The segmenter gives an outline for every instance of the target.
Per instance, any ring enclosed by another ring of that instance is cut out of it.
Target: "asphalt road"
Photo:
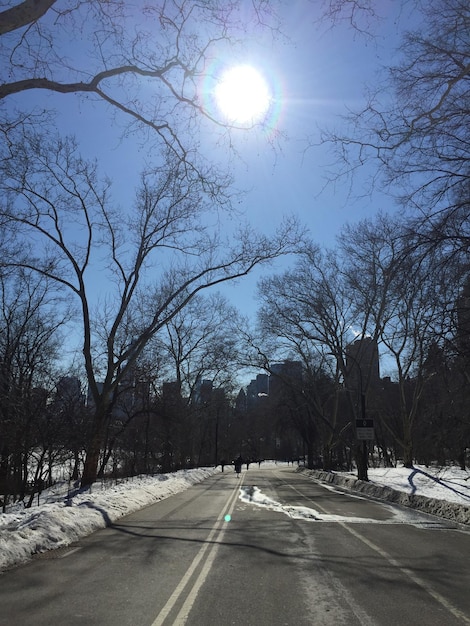
[[[159,502],[121,520],[113,526],[89,536],[66,549],[51,552],[0,575],[0,625],[69,626],[77,624],[108,626],[162,626],[186,624],[197,626],[275,626],[279,625],[360,626],[447,626],[470,624],[470,532],[447,522],[395,506],[369,500],[321,485],[290,467],[252,467],[237,478],[231,467],[182,493]],[[268,497],[270,508],[254,503]]]

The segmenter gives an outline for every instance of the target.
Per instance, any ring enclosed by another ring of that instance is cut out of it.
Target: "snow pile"
[[[264,508],[287,515],[293,519],[318,522],[366,523],[376,521],[365,518],[346,517],[339,515],[332,515],[323,513],[310,507],[286,505],[276,501],[266,495],[256,486],[241,487],[240,492],[240,500]]]
[[[0,571],[28,560],[35,554],[66,546],[82,537],[108,525],[123,516],[131,513],[157,501],[182,491],[220,470],[213,468],[202,468],[193,470],[182,470],[172,474],[164,474],[151,477],[146,476],[134,478],[123,483],[110,486],[96,482],[90,489],[72,496],[67,491],[67,487],[48,491],[43,494],[44,502],[34,508],[24,509],[18,505],[10,509],[8,513],[0,514]]]
[[[470,524],[470,472],[455,467],[429,468],[422,466],[415,466],[411,468],[373,468],[368,470],[369,483],[355,479],[353,472],[328,472],[298,468],[313,478],[346,489],[356,491],[368,496],[405,506],[463,524]]]

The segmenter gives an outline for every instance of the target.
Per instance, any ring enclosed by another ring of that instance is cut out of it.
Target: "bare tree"
[[[414,459],[414,448],[415,426],[420,418],[420,401],[425,391],[427,380],[425,365],[426,358],[431,341],[440,336],[442,319],[445,315],[445,305],[439,297],[435,282],[425,270],[425,274],[416,272],[408,267],[408,281],[392,285],[389,294],[389,306],[393,313],[381,332],[382,342],[393,358],[397,374],[397,391],[399,399],[398,428],[388,425],[401,447],[404,467],[412,467]]]
[[[4,264],[37,272],[71,294],[77,303],[83,341],[83,353],[87,379],[95,408],[95,414],[82,481],[85,486],[95,479],[102,442],[117,388],[152,337],[181,311],[200,290],[247,274],[256,265],[294,250],[300,239],[296,222],[287,221],[273,238],[254,233],[250,228],[242,226],[226,237],[209,220],[210,213],[217,210],[227,198],[223,191],[224,180],[218,181],[216,190],[209,179],[186,168],[184,163],[170,151],[165,162],[153,172],[143,176],[132,211],[121,211],[109,200],[109,183],[101,184],[96,165],[81,160],[73,140],[57,141],[34,135],[23,139],[9,159],[2,161],[2,188],[4,195],[0,216],[2,222],[23,245],[22,254],[4,257]],[[94,311],[89,289],[100,275],[105,295]]]
[[[321,253],[314,248],[305,253],[293,269],[281,275],[262,280],[259,285],[262,302],[260,317],[262,334],[277,338],[275,342],[285,350],[284,356],[300,360],[309,381],[308,396],[303,396],[316,435],[321,437],[322,452],[325,465],[329,467],[334,449],[341,445],[348,431],[350,439],[353,431],[351,420],[357,407],[351,403],[351,419],[345,422],[340,419],[340,407],[344,386],[348,381],[349,373],[346,358],[346,349],[352,338],[351,328],[356,327],[357,321],[350,294],[345,288],[340,260],[331,252]],[[367,478],[363,472],[360,477]]]
[[[379,215],[375,220],[365,221],[353,227],[346,228],[341,239],[343,253],[347,255],[348,281],[358,318],[363,321],[364,327],[391,360],[395,385],[396,403],[381,407],[383,424],[399,444],[404,465],[408,467],[413,464],[413,449],[414,429],[419,417],[420,401],[425,388],[426,378],[425,363],[430,345],[436,341],[442,341],[450,329],[449,313],[458,292],[458,284],[438,248],[432,255],[415,246],[414,238],[408,238],[408,224]]]
[[[171,430],[163,421],[162,434],[171,435],[173,455],[181,467],[186,462],[193,464],[197,458],[197,451],[207,444],[200,439],[206,437],[210,428],[210,445],[222,435],[221,409],[226,407],[224,402],[214,402],[222,392],[229,394],[234,385],[238,352],[237,337],[233,329],[237,313],[222,295],[217,293],[207,295],[200,294],[194,298],[159,331],[146,347],[142,357],[145,362],[157,362],[161,364],[152,378],[152,385],[161,389],[165,383],[172,383],[180,393],[179,414],[174,417]],[[202,384],[203,379],[211,384],[206,389]]]
[[[148,131],[145,138],[153,137],[158,144],[170,146],[180,158],[195,166],[198,159],[197,127],[203,118],[225,130],[225,125],[205,100],[202,85],[210,76],[211,62],[230,49],[265,30],[278,28],[272,5],[264,0],[254,0],[249,8],[243,2],[172,0],[155,3],[140,1],[131,5],[123,1],[91,0],[70,3],[63,0],[34,2],[10,0],[0,14],[0,101],[6,105],[0,109],[0,129],[6,134],[19,122],[36,124],[45,119],[30,96],[31,92],[46,91],[59,97],[70,94],[80,98],[86,107],[91,100],[108,107],[110,122],[115,118],[132,132],[138,129]]]
[[[341,23],[345,23],[358,32],[368,37],[372,36],[374,24],[380,19],[377,10],[377,0],[322,0],[322,10],[319,22],[325,23],[334,27]]]
[[[465,205],[468,214],[469,158],[469,122],[468,89],[470,77],[470,11],[466,0],[433,0],[418,5],[423,14],[418,29],[405,32],[398,54],[400,59],[399,63],[388,68],[388,77],[379,89],[373,89],[365,109],[347,117],[353,130],[348,134],[327,131],[322,138],[337,147],[338,164],[343,174],[352,175],[366,163],[373,162],[377,167],[387,190],[405,204],[426,217],[430,213],[456,211]]]
[[[220,293],[206,295],[200,294],[191,301],[185,309],[177,314],[156,336],[149,349],[155,344],[158,353],[166,364],[166,373],[169,380],[176,380],[189,399],[194,395],[195,386],[202,378],[209,379],[217,386],[231,386],[233,374],[236,367],[238,353],[237,338],[233,327],[238,313]]]
[[[441,250],[436,248],[432,255],[415,245],[415,239],[408,237],[409,225],[380,215],[375,219],[344,228],[335,255],[322,255],[317,251],[303,256],[295,268],[281,275],[262,280],[260,284],[262,303],[260,318],[264,334],[276,338],[276,346],[293,358],[301,359],[306,372],[313,372],[313,366],[321,360],[323,373],[328,370],[337,395],[322,403],[320,379],[314,379],[308,401],[312,419],[324,445],[324,462],[331,449],[338,446],[349,424],[349,435],[353,435],[352,420],[364,417],[363,411],[381,418],[381,424],[398,445],[403,462],[408,466],[413,463],[413,444],[420,406],[427,379],[424,365],[432,342],[447,340],[451,327],[450,313],[457,298],[459,282]],[[383,402],[378,366],[374,367],[372,358],[367,352],[372,345],[378,353],[380,347],[393,373],[394,381],[387,389],[387,402]],[[362,446],[351,437],[349,443],[354,444],[359,479],[367,480],[367,459]],[[339,418],[347,403],[351,419],[348,425]],[[269,346],[262,351],[269,354]],[[394,393],[393,403],[388,401]],[[352,344],[353,336],[359,339]]]
[[[0,488],[5,495],[5,502],[9,494],[23,497],[26,491],[26,483],[32,478],[29,474],[29,461],[38,442],[39,425],[44,416],[55,361],[57,357],[60,340],[60,329],[66,318],[66,309],[62,309],[62,314],[56,314],[55,309],[59,303],[52,294],[45,279],[35,276],[32,272],[21,270],[0,273],[0,470]]]
[[[470,423],[468,407],[469,401],[469,385],[465,375],[465,364],[461,363],[460,355],[456,355],[451,342],[436,339],[429,347],[424,365],[424,377],[426,382],[419,408],[420,419],[416,425],[414,447],[418,462],[428,464],[433,461],[443,465],[449,462],[458,462],[461,468],[465,471],[467,452],[470,441]]]

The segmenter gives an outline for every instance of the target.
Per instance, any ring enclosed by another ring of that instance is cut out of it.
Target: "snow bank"
[[[27,509],[15,507],[5,514],[0,514],[0,571],[25,562],[31,559],[32,555],[67,546],[81,538],[109,525],[121,517],[184,490],[217,472],[221,468],[200,468],[193,470],[183,470],[170,474],[136,477],[112,486],[108,484],[96,483],[86,490],[71,496],[66,489],[45,491],[41,496],[46,500],[37,507]]]
[[[457,502],[444,499],[425,496],[414,493],[415,488],[409,479],[412,470],[406,469],[408,477],[408,485],[401,485],[400,490],[374,481],[373,476],[369,482],[358,480],[352,476],[338,472],[330,472],[315,470],[310,470],[299,466],[299,470],[320,481],[332,484],[350,490],[359,492],[370,497],[406,506],[430,514],[445,518],[461,524],[470,524],[470,484],[468,495],[462,494],[463,502]],[[426,475],[422,470],[415,470]],[[437,482],[438,478],[430,477]],[[464,503],[468,498],[468,504]]]

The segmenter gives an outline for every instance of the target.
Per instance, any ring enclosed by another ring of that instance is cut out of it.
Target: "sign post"
[[[362,419],[356,419],[356,435],[358,440],[364,440],[362,441],[370,440],[374,440],[375,436],[374,429],[374,423],[373,419],[360,418]]]

